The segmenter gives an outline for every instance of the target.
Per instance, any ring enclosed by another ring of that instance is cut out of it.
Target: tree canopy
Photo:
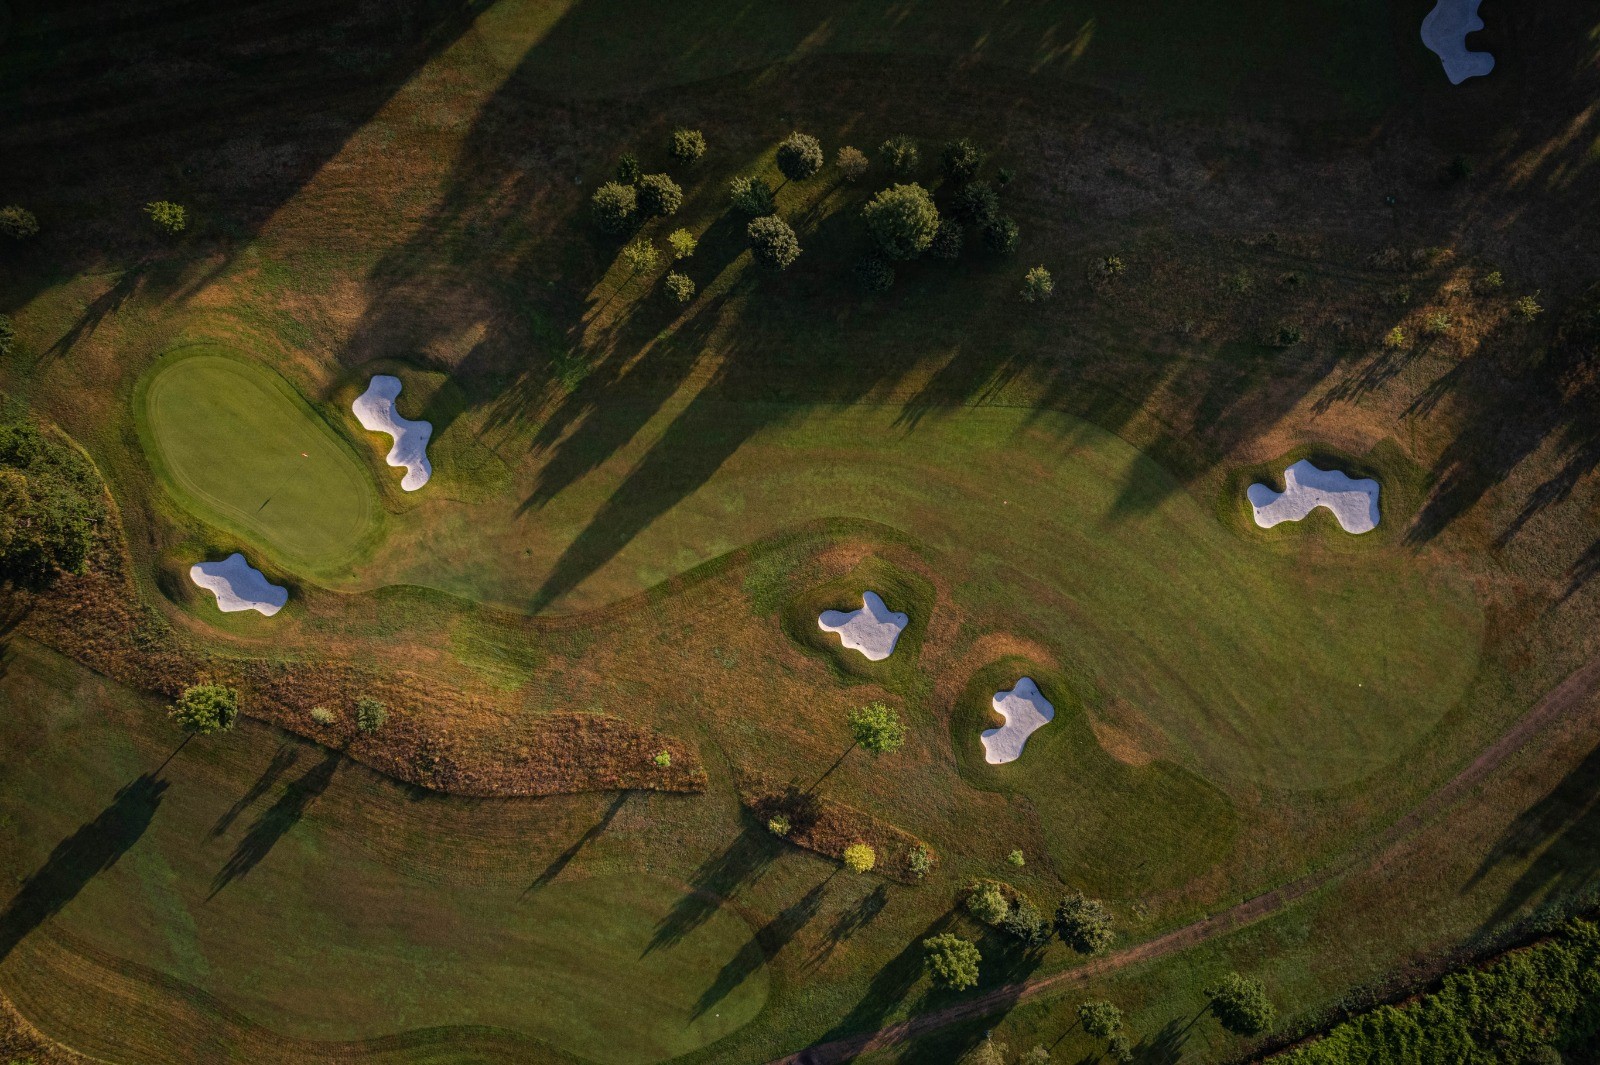
[[[239,711],[239,699],[237,690],[220,684],[202,682],[187,687],[169,710],[169,717],[185,731],[194,735],[208,735],[232,729]]]
[[[974,986],[978,982],[981,954],[975,944],[953,933],[943,933],[923,941],[926,965],[933,981],[940,986],[953,990],[960,990]]]
[[[1248,1035],[1258,1034],[1271,1026],[1275,1017],[1275,1010],[1269,999],[1264,985],[1261,980],[1234,972],[1224,977],[1220,982],[1206,991],[1212,1011],[1225,1028],[1237,1034]]]
[[[799,256],[802,250],[795,232],[786,221],[774,215],[767,215],[753,219],[747,226],[747,235],[750,241],[753,255],[757,262],[770,269],[781,271],[793,263]]]
[[[793,131],[779,147],[776,154],[776,161],[779,169],[788,180],[804,180],[819,172],[824,162],[824,155],[820,142],[813,136]]]
[[[914,258],[929,248],[939,228],[940,216],[931,196],[920,184],[895,184],[877,193],[862,210],[870,234],[884,255],[891,260],[906,260]]]
[[[1102,902],[1075,892],[1062,898],[1056,908],[1054,921],[1057,934],[1066,945],[1081,953],[1092,954],[1105,950],[1114,939],[1112,916]]]
[[[32,422],[0,423],[0,582],[37,590],[50,584],[62,573],[83,574],[94,544],[97,523],[104,514],[99,478],[87,460],[67,443],[47,436]]]
[[[894,709],[881,702],[874,702],[850,711],[847,720],[854,742],[875,756],[896,751],[904,744],[905,729]]]

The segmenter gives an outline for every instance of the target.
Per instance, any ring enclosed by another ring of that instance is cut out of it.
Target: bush
[[[1006,1065],[1007,1045],[994,1043],[991,1038],[986,1037],[984,1041],[973,1047],[956,1060],[956,1065]]]
[[[323,726],[333,726],[337,721],[337,715],[330,709],[320,705],[310,708],[309,713],[310,718],[316,723]]]
[[[1477,291],[1485,293],[1499,290],[1504,284],[1504,279],[1500,270],[1491,270],[1476,280],[1474,287]]]
[[[943,933],[923,941],[925,964],[934,983],[947,989],[960,990],[974,986],[978,982],[981,954],[975,944],[953,933]]]
[[[665,290],[674,301],[680,304],[686,304],[692,300],[696,291],[696,286],[692,279],[681,273],[673,271],[667,274],[663,282]]]
[[[1014,252],[1018,244],[1020,236],[1018,227],[1015,221],[1006,217],[999,217],[992,220],[984,226],[982,232],[984,244],[987,250],[996,255],[1004,255]]]
[[[896,751],[903,745],[906,731],[895,710],[880,701],[853,709],[847,714],[847,722],[854,743],[875,756]]]
[[[1451,317],[1443,312],[1432,312],[1425,317],[1423,328],[1423,333],[1427,336],[1437,336],[1447,334],[1453,325]]]
[[[907,135],[896,135],[883,142],[879,149],[879,154],[892,174],[897,177],[910,177],[920,168],[920,154],[918,142]]]
[[[9,356],[14,352],[16,333],[12,319],[8,316],[0,314],[0,358]]]
[[[1119,256],[1113,254],[1092,260],[1089,267],[1088,274],[1091,285],[1098,287],[1105,286],[1114,278],[1122,274],[1125,269],[1125,264]]]
[[[1302,338],[1302,331],[1298,325],[1291,322],[1283,321],[1270,328],[1263,337],[1263,342],[1267,347],[1282,348],[1287,348],[1299,343]]]
[[[1225,1029],[1237,1034],[1254,1035],[1264,1031],[1271,1026],[1275,1017],[1275,1010],[1267,996],[1264,984],[1258,979],[1233,972],[1213,987],[1206,990],[1211,1009]]]
[[[1383,343],[1385,347],[1392,350],[1404,347],[1407,342],[1407,337],[1403,327],[1395,326],[1385,335]]]
[[[854,274],[857,282],[864,290],[874,293],[881,293],[892,287],[895,277],[892,265],[879,255],[873,254],[858,260],[854,268]]]
[[[775,835],[786,838],[792,830],[792,822],[788,817],[782,814],[776,814],[769,819],[767,823],[768,830]]]
[[[868,157],[858,149],[851,146],[842,146],[837,150],[835,163],[845,181],[855,183],[865,176],[870,167]]]
[[[777,166],[787,179],[797,181],[808,179],[820,170],[824,162],[824,154],[820,143],[815,137],[793,131],[780,145],[776,153]]]
[[[1134,1051],[1126,1034],[1120,1031],[1112,1034],[1107,1041],[1107,1051],[1113,1060],[1124,1065],[1135,1060]]]
[[[1103,903],[1075,892],[1064,897],[1058,904],[1054,918],[1056,932],[1064,943],[1079,953],[1090,954],[1098,953],[1109,947],[1114,937],[1112,916]]]
[[[674,261],[680,261],[691,257],[697,249],[698,243],[694,236],[686,229],[680,228],[671,233],[667,238],[668,245],[671,250]]]
[[[187,214],[185,206],[169,201],[155,201],[145,205],[144,211],[156,226],[167,235],[177,235],[187,227]]]
[[[1026,862],[1024,852],[1020,849],[1013,849],[1007,856],[1006,861],[1011,865],[1019,868],[1025,866]]]
[[[362,696],[356,700],[356,719],[357,727],[362,733],[373,734],[380,730],[387,721],[388,709],[385,703],[371,696]]]
[[[624,232],[633,224],[637,209],[637,194],[632,185],[615,182],[607,182],[598,188],[591,199],[591,211],[597,224],[604,232],[615,234]]]
[[[30,211],[18,205],[0,206],[0,234],[15,240],[24,240],[37,235],[40,229],[36,216]]]
[[[193,735],[208,735],[232,729],[240,710],[238,692],[233,688],[208,682],[200,682],[186,688],[169,710],[169,717],[185,731]]]
[[[697,163],[706,152],[706,139],[701,131],[679,127],[671,134],[670,153],[674,159],[687,163]]]
[[[1050,1065],[1051,1059],[1050,1051],[1045,1047],[1040,1045],[1034,1047],[1018,1058],[1017,1065]]]
[[[654,268],[659,263],[659,252],[649,239],[641,238],[631,242],[622,249],[621,257],[630,268],[630,277]]]
[[[856,874],[864,874],[874,868],[876,860],[875,850],[868,844],[859,842],[847,846],[843,853],[843,861],[845,866]]]
[[[914,258],[929,248],[940,224],[939,214],[931,196],[919,184],[896,184],[876,194],[862,210],[870,234],[885,257],[892,260],[906,260]]]
[[[670,767],[672,763],[670,752],[663,750],[656,753],[651,760],[653,764],[658,768],[665,769]]]
[[[1051,937],[1051,927],[1049,922],[1030,899],[1023,897],[1014,902],[1005,918],[1000,922],[999,927],[1031,948],[1041,948],[1048,944]]]
[[[72,446],[48,438],[31,422],[0,423],[0,583],[38,590],[51,584],[62,573],[84,574],[94,544],[96,525],[103,514],[103,489],[93,468]]]
[[[747,227],[747,235],[750,239],[753,256],[758,263],[770,269],[780,271],[792,264],[801,255],[801,248],[796,235],[788,223],[775,215],[768,215],[751,220]]]
[[[677,212],[682,205],[683,197],[681,187],[666,174],[649,174],[640,178],[637,184],[637,205],[640,213],[646,217],[667,217]]]
[[[1054,293],[1054,284],[1052,276],[1043,265],[1029,269],[1025,275],[1021,296],[1027,302],[1034,303],[1048,300]]]
[[[981,228],[999,216],[1000,206],[998,194],[987,182],[972,182],[957,191],[951,200],[951,210],[954,216],[965,224]]]
[[[1079,1021],[1086,1033],[1096,1038],[1108,1038],[1119,1031],[1122,1025],[1122,1015],[1119,1008],[1107,1001],[1093,1001],[1081,1004],[1078,1009]]]
[[[735,210],[749,217],[759,217],[773,214],[775,205],[772,189],[764,179],[752,176],[733,179],[730,185],[731,202]]]
[[[615,170],[615,177],[617,181],[627,185],[633,185],[637,183],[642,173],[640,165],[637,159],[632,153],[622,155]]]
[[[987,880],[977,883],[969,893],[965,901],[965,907],[973,917],[985,924],[998,927],[1011,912],[1011,903],[1000,882]]]
[[[1531,322],[1544,312],[1537,299],[1537,293],[1534,294],[1521,296],[1513,303],[1512,314],[1519,320],[1525,322]]]
[[[984,154],[970,139],[961,138],[945,144],[941,156],[941,167],[946,177],[955,182],[964,183],[973,179],[980,170],[985,158]]]
[[[933,865],[933,855],[927,847],[919,844],[910,851],[907,860],[908,868],[914,877],[919,880],[925,878],[932,869]]]
[[[961,225],[951,219],[942,219],[928,250],[931,257],[944,261],[956,261],[959,257],[962,249],[964,233]]]

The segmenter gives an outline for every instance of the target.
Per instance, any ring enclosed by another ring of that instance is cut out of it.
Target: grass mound
[[[797,593],[783,606],[781,618],[784,631],[806,651],[824,657],[840,681],[847,683],[874,682],[900,694],[908,694],[928,684],[918,658],[937,594],[930,581],[878,555],[868,555],[847,573]],[[894,652],[886,659],[873,662],[856,650],[845,648],[838,634],[821,630],[817,620],[824,610],[860,610],[864,591],[876,591],[890,610],[908,614],[908,624],[897,639]]]
[[[136,408],[151,460],[178,502],[200,519],[223,527],[296,567],[315,573],[327,572],[351,561],[378,527],[381,514],[372,479],[352,450],[289,384],[272,371],[213,347],[188,348],[159,362],[141,382]]]

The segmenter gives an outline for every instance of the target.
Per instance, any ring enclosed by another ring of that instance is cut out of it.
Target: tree
[[[386,704],[372,696],[360,696],[356,702],[356,717],[357,727],[362,733],[373,734],[380,730],[387,721],[388,711]]]
[[[1050,1065],[1051,1055],[1048,1049],[1041,1045],[1037,1045],[1019,1057],[1017,1065]]]
[[[1395,326],[1385,335],[1383,343],[1386,348],[1397,349],[1404,347],[1408,341],[1403,327]]]
[[[752,220],[747,227],[747,235],[750,239],[753,255],[757,262],[770,269],[781,271],[793,263],[802,252],[797,236],[787,222],[775,215],[767,215]]]
[[[1120,1009],[1110,1002],[1101,1000],[1082,1003],[1078,1009],[1079,1020],[1085,1032],[1095,1038],[1109,1038],[1120,1030],[1122,1023],[1122,1015]]]
[[[1112,1034],[1107,1041],[1107,1051],[1113,1060],[1124,1065],[1133,1061],[1134,1057],[1133,1049],[1127,1036],[1122,1030]]]
[[[1515,300],[1512,307],[1513,316],[1524,322],[1532,322],[1543,313],[1544,309],[1537,300],[1538,292],[1531,295],[1524,295]]]
[[[624,184],[633,185],[637,183],[641,175],[641,167],[636,157],[632,153],[623,155],[619,161],[615,171],[616,180]]]
[[[670,152],[673,158],[685,163],[696,163],[702,158],[706,150],[706,141],[702,131],[680,127],[671,134]]]
[[[999,216],[1000,205],[998,194],[987,182],[972,182],[958,190],[951,200],[951,213],[963,223],[980,228]]]
[[[961,225],[952,219],[942,219],[929,248],[929,255],[943,261],[953,261],[959,258],[963,244],[964,234]]]
[[[934,984],[952,990],[961,990],[974,986],[978,982],[981,954],[975,944],[953,933],[945,933],[923,940],[925,963]]]
[[[30,211],[18,205],[0,206],[0,234],[18,241],[36,236],[40,229],[36,216]]]
[[[1033,303],[1045,301],[1052,297],[1054,290],[1053,278],[1045,266],[1039,265],[1027,271],[1021,293],[1022,298],[1027,302]]]
[[[860,746],[874,756],[895,752],[904,744],[905,729],[894,709],[881,702],[875,702],[849,711],[847,720],[853,739],[853,746]]]
[[[30,421],[0,425],[0,583],[38,590],[51,584],[61,573],[84,574],[95,540],[95,525],[103,513],[102,490],[92,466],[69,445],[49,439]]]
[[[144,211],[156,226],[167,235],[177,235],[187,227],[187,212],[184,206],[171,201],[154,201],[145,205]]]
[[[779,170],[788,180],[799,181],[810,178],[820,170],[824,162],[824,154],[819,141],[813,136],[793,131],[780,145],[776,154],[776,160]]]
[[[892,174],[898,177],[909,177],[920,168],[920,154],[918,141],[904,134],[889,138],[879,147],[879,152]]]
[[[680,304],[686,304],[692,300],[696,291],[695,283],[686,275],[676,271],[667,273],[663,283],[665,290],[672,299]]]
[[[958,183],[964,183],[974,178],[981,168],[985,158],[984,154],[970,139],[960,138],[947,143],[941,154],[941,167],[947,178]]]
[[[992,220],[983,227],[982,233],[985,247],[994,254],[1002,255],[1014,252],[1019,241],[1019,228],[1013,219],[1001,217]]]
[[[1005,1065],[1006,1054],[1007,1048],[1005,1044],[997,1044],[988,1037],[983,1041],[958,1058],[956,1065]]]
[[[874,848],[865,843],[857,842],[846,847],[843,853],[843,861],[845,866],[856,874],[865,874],[874,868],[876,861],[876,854]]]
[[[623,247],[621,258],[630,268],[629,280],[641,272],[653,269],[659,261],[659,253],[655,246],[648,239],[640,238]]]
[[[788,817],[782,814],[774,814],[767,822],[768,829],[775,835],[786,838],[792,830],[792,822]]]
[[[965,901],[966,909],[978,920],[990,926],[998,926],[1010,914],[1011,904],[1000,884],[995,881],[981,881],[969,893]]]
[[[876,293],[887,291],[893,284],[895,276],[892,265],[880,255],[873,254],[864,257],[857,262],[853,271],[858,284],[866,291]]]
[[[929,848],[919,843],[910,852],[907,859],[907,867],[916,879],[920,880],[926,877],[933,867],[933,856]]]
[[[637,193],[632,185],[615,182],[607,182],[598,188],[591,199],[591,211],[596,222],[604,232],[615,234],[624,232],[634,223],[637,207]]]
[[[891,260],[910,260],[931,246],[940,223],[939,214],[931,196],[919,184],[896,184],[876,194],[862,210],[868,230],[885,257]]]
[[[683,198],[681,187],[667,174],[651,174],[642,176],[636,184],[637,203],[640,213],[647,217],[666,217],[676,213],[682,204]]]
[[[193,735],[208,735],[231,729],[239,713],[239,697],[235,689],[206,681],[187,686],[169,710],[169,717],[185,731]]]
[[[766,181],[759,176],[734,178],[730,185],[731,202],[735,210],[749,217],[759,217],[772,214],[775,209],[773,191]]]
[[[1275,1017],[1275,1010],[1269,999],[1263,982],[1257,978],[1247,977],[1237,972],[1230,972],[1216,985],[1206,990],[1211,1011],[1228,1031],[1242,1035],[1255,1035],[1271,1027]]]
[[[1112,916],[1101,901],[1087,898],[1077,891],[1061,899],[1056,909],[1054,922],[1057,935],[1070,947],[1079,953],[1094,954],[1105,950],[1111,943],[1114,937]]]
[[[1010,864],[1019,868],[1025,866],[1026,861],[1024,853],[1019,847],[1008,853],[1006,860]]]
[[[686,229],[680,228],[673,231],[667,238],[668,245],[671,250],[674,261],[680,261],[691,257],[697,249],[698,243],[694,236]]]
[[[851,146],[842,146],[837,150],[835,163],[845,181],[853,183],[864,177],[870,167],[868,157],[858,149]]]
[[[1000,923],[999,927],[1031,948],[1041,948],[1047,945],[1051,937],[1051,924],[1030,899],[1020,896],[1011,905],[1010,911]]]

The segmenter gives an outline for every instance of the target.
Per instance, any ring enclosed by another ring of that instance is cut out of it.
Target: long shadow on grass
[[[775,958],[793,938],[819,911],[828,883],[832,881],[836,871],[808,891],[800,900],[786,908],[760,929],[756,931],[738,953],[723,966],[712,983],[697,1001],[692,1016],[697,1019],[717,1005],[769,960]]]
[[[337,751],[327,751],[322,761],[287,786],[277,800],[254,822],[223,867],[214,877],[208,899],[213,898],[223,889],[255,868],[281,839],[297,825],[313,801],[327,789],[342,758]]]
[[[955,921],[955,911],[947,911],[911,938],[908,944],[873,976],[864,995],[845,1017],[816,1041],[822,1043],[881,1028],[883,1023],[903,1002],[924,972],[925,967],[923,941],[948,929]]]
[[[153,819],[169,783],[148,772],[119,790],[110,806],[55,847],[45,863],[26,879],[0,915],[0,960],[4,960],[19,942],[74,899],[93,878],[113,866],[143,836]]]
[[[741,887],[757,880],[780,852],[781,845],[769,833],[746,826],[745,830],[724,850],[706,860],[692,877],[689,889],[658,924],[643,953],[647,955],[655,950],[673,946],[712,917]]]
[[[584,832],[582,836],[554,859],[547,866],[523,893],[524,897],[541,890],[555,880],[571,861],[590,843],[605,831],[627,801],[629,793],[625,791],[621,793],[596,823]]]
[[[214,838],[225,833],[243,812],[273,787],[286,771],[294,765],[298,758],[299,748],[293,744],[286,743],[280,746],[274,753],[265,770],[240,799],[221,815],[208,833]]]

